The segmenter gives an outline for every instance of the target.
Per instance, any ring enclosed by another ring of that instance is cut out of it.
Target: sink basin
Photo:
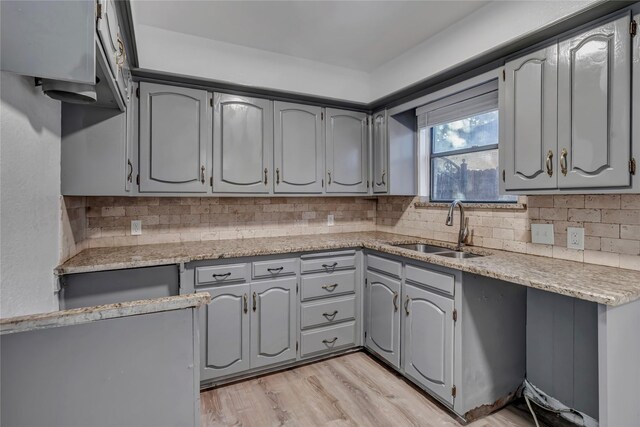
[[[437,256],[450,257],[448,258],[465,259],[470,258],[481,257],[482,255],[475,254],[466,252],[462,252],[450,251],[448,252],[436,253]]]
[[[398,244],[393,246],[413,250],[418,252],[427,253],[435,253],[448,251],[452,250],[444,247],[425,244]]]

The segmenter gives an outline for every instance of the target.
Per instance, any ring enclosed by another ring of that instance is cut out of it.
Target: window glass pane
[[[481,202],[488,201],[513,202],[517,200],[517,196],[508,195],[502,196],[499,193],[498,149],[455,155],[432,158],[432,201],[450,201],[456,199]]]
[[[432,127],[433,146],[433,153],[439,153],[448,151],[464,149],[489,145],[498,144],[498,111],[496,110],[455,121],[438,125]]]

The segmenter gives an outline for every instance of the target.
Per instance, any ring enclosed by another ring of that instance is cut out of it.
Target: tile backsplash
[[[452,242],[456,242],[458,226],[457,215],[453,228],[445,225],[447,208],[441,205],[414,206],[416,202],[425,202],[421,197],[384,196],[377,199],[357,197],[308,197],[236,198],[102,197],[64,197],[62,205],[62,236],[61,259],[65,260],[85,248],[173,242],[377,230]],[[471,233],[469,240],[470,245],[640,270],[640,194],[628,195],[577,195],[520,197],[519,202],[527,205],[518,209],[475,207],[469,204],[466,209]],[[554,225],[555,245],[531,244],[531,223],[548,223]],[[566,249],[567,227],[583,227],[585,231],[585,251]],[[142,220],[142,236],[130,236],[130,222],[134,219]],[[326,226],[329,213],[335,216],[335,226]]]

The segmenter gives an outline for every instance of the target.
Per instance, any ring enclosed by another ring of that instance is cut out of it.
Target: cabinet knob
[[[560,165],[561,171],[564,176],[566,176],[568,171],[567,160],[568,151],[564,148],[561,150],[560,159]]]

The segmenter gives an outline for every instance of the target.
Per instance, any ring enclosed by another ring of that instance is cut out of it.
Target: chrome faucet
[[[453,226],[453,219],[455,207],[458,206],[460,210],[460,227],[458,235],[458,240],[456,250],[460,250],[463,248],[465,240],[467,239],[469,231],[468,228],[468,218],[465,217],[464,208],[461,200],[456,199],[450,205],[447,217],[446,224],[448,226]]]

